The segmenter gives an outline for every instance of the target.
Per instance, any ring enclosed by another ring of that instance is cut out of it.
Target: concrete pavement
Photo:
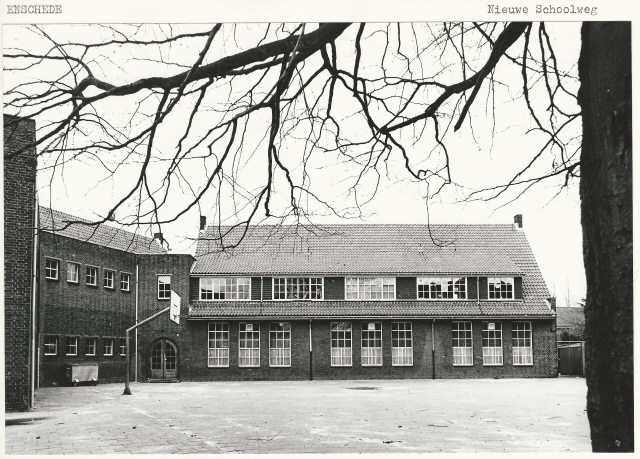
[[[444,380],[249,382],[221,382],[131,385],[132,396],[122,396],[124,384],[71,387],[43,388],[38,390],[35,409],[28,413],[6,413],[5,450],[6,454],[241,453],[345,453],[460,452],[590,452],[589,428],[586,413],[586,385],[583,378],[521,380]]]

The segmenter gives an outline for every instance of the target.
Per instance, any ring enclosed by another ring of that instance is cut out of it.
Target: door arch
[[[151,378],[153,380],[173,380],[177,379],[178,369],[178,356],[177,347],[174,342],[165,338],[161,338],[153,342],[149,354]]]

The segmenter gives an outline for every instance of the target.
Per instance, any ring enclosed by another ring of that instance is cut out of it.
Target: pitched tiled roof
[[[90,221],[45,207],[39,207],[39,230],[61,236],[110,248],[138,254],[155,254],[167,252],[155,240],[129,232],[102,224],[97,226],[80,223],[74,223],[65,228],[68,222],[81,222],[90,223]]]
[[[337,317],[476,317],[490,316],[495,317],[551,317],[551,311],[545,302],[535,301],[459,301],[267,301],[263,302],[255,301],[216,302],[206,301],[197,301],[190,304],[189,319],[203,319],[221,317],[253,317],[257,318],[276,317],[306,318]]]

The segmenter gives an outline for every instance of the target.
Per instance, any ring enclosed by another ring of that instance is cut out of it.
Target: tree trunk
[[[582,46],[579,64],[580,85],[579,98],[583,120],[583,132],[580,187],[583,236],[583,248],[587,285],[585,312],[587,395],[587,411],[590,424],[593,452],[613,451],[629,452],[634,450],[633,333],[633,276],[632,255],[633,239],[632,216],[632,122],[631,77],[631,22],[606,23],[596,22],[585,22],[582,27]]]

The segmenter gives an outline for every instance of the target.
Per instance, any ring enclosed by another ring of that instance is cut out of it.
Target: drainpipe
[[[309,381],[313,380],[313,372],[312,367],[313,369],[312,363],[313,365],[312,352],[312,320],[310,317],[309,322],[309,359],[310,363],[309,372]]]
[[[477,281],[477,303],[478,305],[480,304],[480,300],[479,283],[479,276],[476,277]]]
[[[261,279],[260,284],[260,298],[261,304],[263,301],[263,276],[261,276],[260,279]]]
[[[436,379],[435,366],[435,342],[434,331],[435,317],[432,322],[432,379],[434,380]]]
[[[139,300],[139,268],[137,256],[136,257],[136,284],[135,307],[135,323],[138,324]],[[136,352],[134,356],[134,382],[137,382],[138,355],[138,330],[136,327],[135,332],[135,346]]]
[[[35,201],[34,224],[33,255],[32,282],[32,305],[31,318],[32,322],[31,339],[31,385],[30,404],[29,408],[33,408],[34,404],[36,383],[36,353],[37,345],[36,338],[37,330],[36,326],[37,312],[37,293],[38,288],[37,277],[38,255],[39,206],[36,193]]]

